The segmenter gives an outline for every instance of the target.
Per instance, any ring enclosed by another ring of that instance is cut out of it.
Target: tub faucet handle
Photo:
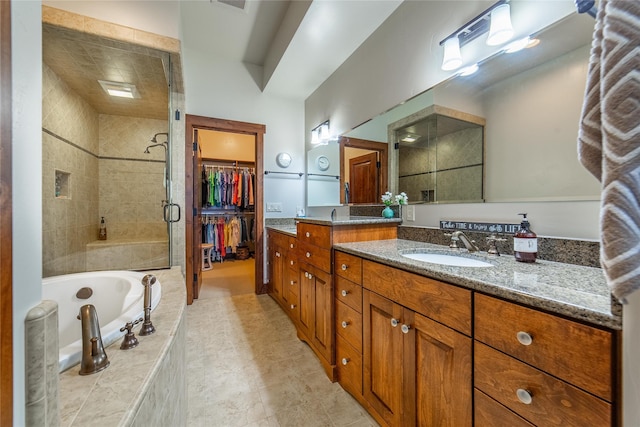
[[[140,318],[132,322],[127,322],[121,329],[120,327],[120,332],[124,332],[126,330],[127,332],[124,337],[123,341],[120,347],[123,350],[127,350],[136,347],[139,343],[139,342],[132,330],[135,325],[143,321],[143,318]]]

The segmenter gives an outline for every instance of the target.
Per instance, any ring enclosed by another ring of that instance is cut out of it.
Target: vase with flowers
[[[381,197],[381,199],[385,207],[382,212],[382,216],[386,218],[392,218],[394,217],[394,213],[390,206],[391,206],[394,200],[393,195],[392,193],[387,191]]]

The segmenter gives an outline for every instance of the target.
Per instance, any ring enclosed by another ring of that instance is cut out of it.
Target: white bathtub
[[[99,321],[102,339],[105,347],[116,341],[125,334],[119,330],[128,322],[144,317],[143,297],[145,292],[141,280],[146,273],[127,271],[100,271],[56,276],[43,279],[43,299],[56,301],[58,305],[59,327],[59,366],[61,372],[79,363],[81,359],[82,346],[81,321],[77,319],[81,305],[90,304],[95,306]],[[158,304],[161,297],[161,284],[157,281],[152,287],[152,311]],[[83,287],[89,287],[94,293],[87,299],[80,299],[75,295]],[[133,332],[140,330],[137,324]]]

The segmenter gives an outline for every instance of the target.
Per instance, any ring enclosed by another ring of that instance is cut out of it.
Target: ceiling
[[[332,0],[228,0],[180,1],[183,46],[189,46],[190,52],[226,61],[235,61],[245,64],[252,73],[257,86],[265,93],[293,99],[306,99],[351,55],[400,4],[403,0],[364,0],[354,1]],[[99,113],[165,119],[168,114],[168,91],[166,74],[168,55],[162,52],[81,33],[45,24],[43,28],[43,61],[70,87],[79,94]],[[96,80],[120,81],[135,84],[142,97],[133,100],[108,97]],[[234,4],[244,4],[244,8],[239,8]]]

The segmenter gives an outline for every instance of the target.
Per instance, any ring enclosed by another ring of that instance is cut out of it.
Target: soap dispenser
[[[98,240],[107,240],[107,232],[106,225],[104,217],[101,217],[100,225],[99,227],[99,231]]]
[[[526,213],[520,213],[523,217],[520,227],[514,235],[514,253],[516,261],[531,263],[535,262],[537,255],[537,236],[530,228],[530,223],[528,222]]]

